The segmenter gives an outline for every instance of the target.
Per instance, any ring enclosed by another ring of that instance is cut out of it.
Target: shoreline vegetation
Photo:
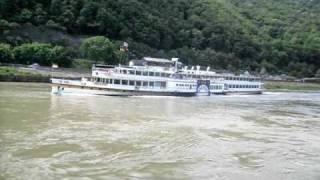
[[[25,68],[21,69],[13,67],[0,67],[0,82],[30,82],[49,83],[51,77],[55,77],[71,79],[79,79],[84,76],[87,77],[91,74],[86,70],[73,69],[69,68],[69,69],[57,72],[57,70],[53,71],[49,68],[45,70],[40,70],[29,68]],[[301,82],[279,81],[264,81],[264,87],[266,91],[320,91],[320,83]]]
[[[118,1],[110,0],[97,1],[59,0],[35,0],[31,1],[11,0],[1,0],[0,5],[0,62],[5,63],[30,64],[37,63],[42,66],[49,66],[54,63],[61,67],[70,67],[80,59],[95,61],[102,61],[107,64],[123,64],[130,59],[139,59],[146,56],[161,58],[179,57],[180,62],[187,65],[211,66],[218,70],[226,70],[230,72],[242,73],[246,71],[256,74],[283,74],[297,78],[310,77],[320,77],[320,25],[318,20],[320,16],[320,5],[318,1],[288,0],[271,0],[267,1],[245,0],[227,0],[223,1],[205,0],[186,0],[168,1],[160,0],[148,1],[134,0],[130,1],[122,0]]]
[[[294,82],[276,81],[266,81],[265,80],[264,85],[265,90],[270,91],[320,91],[320,83],[301,82]]]
[[[24,71],[21,71],[15,68],[11,67],[0,67],[0,82],[34,82],[49,83],[50,81],[50,76],[37,73],[28,72]]]

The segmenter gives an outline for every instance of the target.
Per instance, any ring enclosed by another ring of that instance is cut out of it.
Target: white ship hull
[[[61,95],[70,94],[86,94],[93,95],[116,96],[150,96],[148,95],[157,96],[184,96],[186,97],[191,96],[195,96],[196,92],[192,90],[178,91],[172,91],[165,89],[151,89],[153,90],[141,88],[137,89],[137,87],[121,86],[123,87],[110,85],[109,86],[97,85],[91,82],[87,82],[71,80],[53,79],[52,80],[52,90],[51,90],[53,94]]]

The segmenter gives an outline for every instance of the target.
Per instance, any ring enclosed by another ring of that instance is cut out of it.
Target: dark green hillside
[[[293,0],[275,1],[245,0],[116,0],[19,0],[0,0],[0,38],[1,42],[17,46],[23,43],[29,43],[34,41],[67,47],[70,54],[74,58],[85,58],[78,48],[83,37],[94,36],[106,36],[118,45],[119,40],[129,42],[131,57],[151,56],[168,58],[175,56],[180,58],[184,63],[191,64],[210,65],[217,69],[228,69],[234,71],[245,70],[278,74],[283,73],[301,77],[306,76],[314,76],[320,67],[320,2],[316,0],[311,1]],[[39,29],[31,31],[36,33],[29,33],[32,28]]]

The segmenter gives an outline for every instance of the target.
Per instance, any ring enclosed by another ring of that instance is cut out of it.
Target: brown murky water
[[[0,83],[0,179],[47,179],[208,179],[224,179],[228,180],[265,179],[316,180],[320,179],[320,93],[268,93],[264,95],[242,96],[218,96],[185,98],[163,97],[115,97],[85,96],[78,94],[62,96],[51,95],[49,86],[45,84]]]

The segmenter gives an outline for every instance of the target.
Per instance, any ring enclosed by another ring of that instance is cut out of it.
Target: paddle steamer
[[[258,94],[262,93],[262,84],[259,78],[247,74],[238,76],[231,74],[220,74],[212,71],[208,68],[205,70],[201,70],[199,66],[190,68],[186,67],[182,68],[182,64],[175,57],[172,60],[146,57],[141,60],[131,60],[128,66],[118,65],[119,66],[101,65],[93,65],[92,70],[92,76],[88,78],[83,78],[80,80],[69,80],[52,78],[52,92],[58,94],[81,92],[99,95],[120,96],[152,95],[165,96],[189,96],[204,95],[238,93],[249,93]]]

